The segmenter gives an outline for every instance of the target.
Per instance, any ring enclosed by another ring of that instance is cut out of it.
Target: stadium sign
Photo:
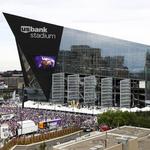
[[[30,38],[36,38],[40,39],[38,38],[45,39],[56,39],[56,34],[55,34],[50,33],[49,35],[46,27],[36,28],[38,27],[28,26],[21,26],[20,29],[21,32],[26,34],[29,33],[30,33]]]
[[[21,26],[21,32],[25,33],[34,32],[42,32],[47,33],[47,28],[45,27],[39,28],[35,28],[31,26]]]

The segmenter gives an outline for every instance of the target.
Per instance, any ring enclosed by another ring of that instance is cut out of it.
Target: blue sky
[[[124,0],[126,1],[120,0],[0,0],[0,71],[16,69],[20,69],[20,64],[14,37],[2,13],[3,12],[9,13],[42,21],[46,22],[60,25],[81,30],[100,34],[104,35],[123,39],[131,41],[145,44],[150,45],[150,0]]]

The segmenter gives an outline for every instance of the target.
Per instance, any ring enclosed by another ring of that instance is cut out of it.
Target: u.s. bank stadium
[[[124,107],[145,106],[146,102],[150,100],[150,46],[104,36],[76,30],[52,24],[21,17],[4,13],[4,15],[15,37],[24,78],[27,96],[28,94],[28,99],[34,99],[40,101],[49,101],[53,103],[59,103],[63,104],[72,102],[76,104],[104,106],[105,107]]]

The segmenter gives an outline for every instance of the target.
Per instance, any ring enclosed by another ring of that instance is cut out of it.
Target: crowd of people
[[[0,124],[6,123],[7,124],[8,124],[13,135],[14,136],[16,135],[16,131],[19,127],[18,121],[31,120],[35,122],[35,124],[37,124],[42,121],[44,121],[50,119],[55,119],[60,118],[61,120],[61,127],[69,127],[71,126],[82,127],[82,126],[87,124],[88,121],[88,125],[94,126],[96,124],[95,117],[91,115],[84,114],[80,114],[69,112],[55,111],[43,109],[35,108],[23,108],[15,104],[8,102],[7,102],[0,106],[0,113],[1,115],[8,114],[14,114],[14,118],[13,116],[12,118],[7,120],[3,119],[0,119]]]

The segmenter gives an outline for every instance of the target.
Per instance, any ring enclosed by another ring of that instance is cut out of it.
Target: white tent
[[[116,110],[127,111],[131,112],[142,111],[150,111],[150,107],[140,108],[136,107],[132,108],[119,108],[113,107],[107,108],[109,107],[102,107],[101,109],[91,108],[93,109],[89,108],[91,109],[87,108],[79,108],[81,109],[74,107],[68,107],[57,104],[50,105],[49,103],[42,103],[30,101],[26,101],[28,102],[25,102],[25,107],[30,108],[38,108],[42,109],[55,110],[67,112],[73,112],[87,114],[92,114],[97,115],[95,114],[100,114],[109,110]]]

